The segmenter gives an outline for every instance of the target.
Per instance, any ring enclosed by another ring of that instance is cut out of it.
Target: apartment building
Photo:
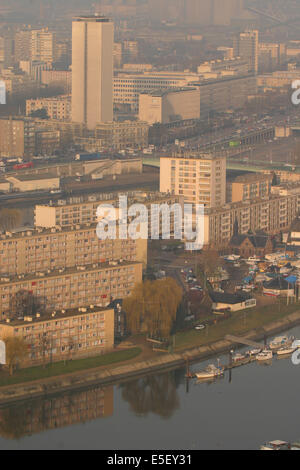
[[[271,190],[272,180],[273,179],[271,175],[252,173],[243,175],[239,176],[230,183],[227,184],[230,186],[231,197],[226,200],[229,202],[236,202],[255,199],[269,195]]]
[[[14,275],[34,273],[40,271],[44,272],[68,268],[112,261],[117,261],[121,259],[128,261],[137,261],[147,265],[147,240],[120,240],[99,240],[96,233],[96,224],[69,226],[65,227],[39,228],[31,230],[19,230],[14,233],[8,232],[0,235],[0,274]]]
[[[107,306],[112,300],[125,298],[130,295],[135,285],[142,281],[142,263],[122,261],[111,261],[107,263],[103,263],[56,270],[48,272],[42,272],[23,274],[16,276],[0,276],[0,312],[3,319],[10,316],[11,312],[16,309],[18,292],[25,292],[33,298],[41,313],[64,309],[72,309],[87,305]]]
[[[202,204],[206,207],[216,207],[224,205],[226,201],[226,157],[209,154],[197,154],[189,153],[185,155],[179,154],[172,157],[161,157],[160,162],[160,192],[167,192],[183,196],[186,203],[198,204]]]
[[[61,95],[61,96],[49,98],[32,99],[26,100],[26,115],[29,116],[34,112],[38,110],[45,109],[50,119],[62,121],[69,121],[71,118],[71,95]]]
[[[91,305],[91,306],[84,308],[61,310],[57,310],[45,315],[38,314],[31,316],[26,316],[21,319],[9,319],[0,322],[0,338],[14,337],[23,339],[28,345],[28,356],[24,358],[23,365],[29,365],[39,363],[54,362],[68,358],[69,359],[98,355],[112,350],[114,345],[114,310]]]
[[[150,92],[144,92],[139,95],[139,119],[146,122],[150,125],[157,123],[166,124],[178,121],[200,119],[200,93],[199,89],[191,87],[187,87],[185,88],[173,89]]]
[[[128,207],[134,204],[144,204],[148,211],[149,217],[149,231],[151,227],[151,211],[153,206],[162,205],[172,206],[174,204],[183,204],[183,196],[167,193],[134,191],[125,193],[97,194],[92,196],[77,198],[69,200],[59,201],[50,205],[35,205],[35,226],[49,228],[58,226],[65,227],[75,226],[79,224],[98,223],[97,213],[97,209],[100,204],[109,204],[118,209],[119,205],[119,196],[127,196],[128,203]],[[175,219],[171,219],[171,225],[170,230],[172,234],[174,230],[174,224]],[[139,260],[143,258],[139,257]]]
[[[0,118],[0,156],[7,157],[29,157],[35,154],[35,142],[34,123],[32,120],[24,118],[12,117],[14,118]]]
[[[55,33],[51,32],[46,29],[39,30],[31,30],[31,48],[30,52],[31,52],[30,56],[32,61],[40,61],[48,63],[52,63],[55,62],[56,56],[56,47],[55,49],[56,42],[56,38]]]
[[[259,42],[259,32],[256,30],[249,30],[244,32],[240,33],[235,36],[233,41],[234,55],[235,57],[239,57],[248,61],[249,71],[256,73],[258,72],[258,64]]]
[[[72,86],[72,74],[71,70],[45,70],[41,72],[41,83],[49,86],[56,87],[61,87],[65,93],[69,94],[70,92],[71,94]]]
[[[115,151],[123,150],[127,148],[137,148],[141,149],[148,146],[148,139],[149,125],[147,122],[139,121],[127,121],[119,122],[114,121],[98,124],[97,123],[95,130],[95,140],[101,142],[101,147],[104,149],[117,150]]]
[[[214,246],[220,248],[226,248],[234,232],[234,225],[237,220],[240,234],[245,234],[250,230],[254,232],[262,230],[270,234],[277,234],[288,229],[294,220],[298,216],[300,208],[300,187],[298,184],[298,189],[293,191],[286,191],[286,195],[272,194],[263,198],[227,204],[222,207],[207,209],[205,210],[204,221],[205,245]]]

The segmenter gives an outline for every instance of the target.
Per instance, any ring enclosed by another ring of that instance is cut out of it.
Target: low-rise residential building
[[[244,294],[234,294],[214,292],[210,294],[210,296],[213,303],[211,308],[215,311],[222,311],[227,310],[233,312],[256,307],[256,299],[251,297],[250,295]]]
[[[2,319],[9,318],[13,312],[17,315],[23,313],[18,311],[19,306],[18,297],[20,292],[30,296],[41,313],[62,309],[77,308],[86,305],[107,306],[113,299],[123,299],[130,295],[135,285],[142,281],[142,263],[122,261],[111,261],[111,262],[61,269],[51,271],[31,273],[11,276],[5,275],[0,276],[0,314]]]
[[[45,362],[56,362],[67,358],[70,359],[99,355],[112,350],[114,346],[114,310],[91,305],[90,306],[64,310],[56,310],[51,313],[43,315],[39,314],[24,316],[23,318],[6,320],[0,322],[0,338],[3,339],[11,337],[22,338],[28,345],[28,356],[25,356],[22,365],[28,365]]]

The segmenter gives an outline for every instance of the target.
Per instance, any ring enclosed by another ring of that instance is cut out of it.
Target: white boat
[[[263,350],[262,352],[256,355],[256,360],[259,361],[267,361],[272,359],[273,358],[273,354],[272,351],[268,350]]]
[[[289,355],[295,352],[297,348],[291,347],[285,347],[278,349],[276,353],[277,353],[278,357],[279,356]]]
[[[260,450],[269,451],[286,450],[290,450],[290,445],[288,442],[279,440],[273,440],[275,441],[271,441],[265,444],[260,447]]]
[[[256,348],[258,349],[253,349],[246,352],[246,356],[247,355],[251,357],[256,356],[262,352],[262,349],[260,349]]]
[[[276,337],[274,340],[269,343],[269,346],[271,350],[276,350],[284,347],[288,347],[291,346],[295,338],[294,337],[280,336],[281,337]]]
[[[196,374],[197,379],[211,379],[222,376],[224,373],[224,369],[221,367],[216,367],[215,365],[211,364],[212,365],[208,365],[206,369],[202,371],[194,373]]]
[[[238,353],[232,356],[232,360],[235,364],[236,363],[240,362],[246,359],[246,356],[242,354]]]

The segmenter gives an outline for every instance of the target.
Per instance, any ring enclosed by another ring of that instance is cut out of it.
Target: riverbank
[[[239,345],[227,340],[223,339],[206,345],[186,350],[178,353],[161,355],[155,358],[114,367],[107,369],[93,369],[81,372],[59,376],[32,382],[2,387],[0,389],[0,406],[4,406],[10,403],[24,400],[32,398],[49,396],[67,391],[84,388],[95,385],[105,386],[106,385],[111,385],[140,377],[144,375],[161,372],[174,369],[185,365],[187,360],[194,361],[205,360],[220,354],[228,352],[233,348]],[[258,341],[266,337],[292,328],[300,324],[300,310],[289,315],[282,319],[269,324],[261,328],[250,331],[242,337]]]

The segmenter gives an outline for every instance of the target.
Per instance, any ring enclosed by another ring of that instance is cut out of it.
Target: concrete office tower
[[[250,30],[239,34],[234,37],[233,45],[234,51],[234,57],[240,57],[248,61],[249,65],[249,71],[256,73],[258,72],[258,65],[259,43],[259,32],[256,30]]]
[[[114,28],[113,23],[110,19],[98,16],[85,16],[73,18],[72,37],[72,120],[75,122],[85,124],[89,130],[95,129],[97,123],[113,121],[113,62]]]

